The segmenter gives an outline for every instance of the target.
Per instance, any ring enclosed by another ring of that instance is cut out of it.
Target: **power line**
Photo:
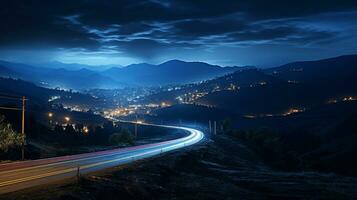
[[[7,96],[8,97],[21,98],[21,96],[14,95],[5,93],[4,92],[0,92],[0,95]]]
[[[19,108],[7,107],[0,107],[0,109],[9,110],[13,110],[20,111],[23,110]]]
[[[0,98],[5,99],[21,100],[23,100],[23,97],[21,96],[9,95],[4,93],[0,93]],[[24,99],[27,100],[29,99]]]
[[[0,99],[4,99],[19,100],[24,101],[29,100],[23,96],[19,97],[21,96],[18,96],[10,95],[3,93],[0,92]],[[0,109],[9,110],[13,110],[20,111],[23,109],[14,107],[8,107],[0,106]]]

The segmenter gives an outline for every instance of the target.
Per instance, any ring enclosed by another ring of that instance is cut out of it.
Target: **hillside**
[[[306,109],[332,101],[341,101],[347,97],[355,98],[357,95],[357,56],[344,56],[335,58],[317,61],[299,62],[285,65],[280,67],[262,71],[265,72],[266,80],[271,80],[263,84],[259,84],[248,87],[241,87],[239,91],[228,90],[224,90],[213,92],[197,100],[196,102],[215,106],[229,110],[233,110],[239,114],[282,114],[288,112],[291,108]],[[220,79],[224,82],[229,83],[229,80]]]
[[[237,90],[241,87],[248,87],[263,84],[270,84],[283,82],[277,78],[271,76],[266,74],[255,68],[247,67],[226,75],[212,79],[193,84],[189,84],[183,85],[179,87],[172,87],[172,90],[168,91],[164,91],[147,96],[141,102],[156,102],[156,103],[164,101],[180,103],[178,98],[180,97],[183,99],[187,98],[191,95],[199,93],[210,93],[214,91],[227,90]]]
[[[10,95],[17,96],[26,96],[29,100],[27,105],[33,107],[44,107],[48,106],[49,99],[54,96],[60,97],[52,103],[60,103],[69,105],[74,104],[78,104],[84,107],[90,107],[96,105],[94,104],[101,105],[101,99],[96,99],[89,95],[76,92],[72,92],[60,90],[50,89],[38,86],[33,83],[18,79],[4,78],[0,78],[0,94]],[[0,99],[0,104],[5,104],[9,103],[12,104],[17,102],[5,100],[7,99]]]
[[[272,68],[265,70],[265,72],[281,79],[302,82],[332,81],[335,81],[341,79],[350,80],[355,78],[357,70],[357,55],[346,55],[337,57],[320,60],[313,61],[309,61],[295,62],[283,65],[278,67]]]

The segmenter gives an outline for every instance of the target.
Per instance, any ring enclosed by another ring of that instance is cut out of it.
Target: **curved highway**
[[[174,129],[178,129],[189,132],[190,134],[182,138],[156,143],[131,147],[110,150],[97,152],[66,156],[35,160],[4,164],[0,165],[0,194],[6,193],[26,188],[61,180],[83,174],[116,166],[137,160],[154,156],[166,152],[192,145],[202,140],[204,136],[202,132],[198,130],[185,127],[148,124],[142,124],[147,125]]]

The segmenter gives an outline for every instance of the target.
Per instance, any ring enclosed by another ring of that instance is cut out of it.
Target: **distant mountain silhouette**
[[[75,65],[75,69],[83,65],[56,63],[54,66],[61,66],[66,65],[65,68],[52,68],[40,67],[23,64],[0,61],[0,76],[19,78],[37,83],[44,82],[49,87],[63,87],[77,89],[106,88],[119,88],[129,86],[159,86],[190,83],[202,81],[227,74],[239,69],[239,67],[225,67],[225,68],[200,62],[186,62],[177,60],[173,60],[157,65],[153,65],[144,63],[140,64],[135,64],[124,67],[112,67],[103,71],[94,71],[84,66],[80,69],[74,70],[67,70],[68,67]]]
[[[235,84],[240,87],[261,82],[274,83],[283,81],[291,83],[302,83],[318,87],[318,83],[323,89],[326,84],[333,83],[334,90],[348,88],[354,83],[357,63],[357,55],[348,55],[334,58],[312,61],[296,62],[287,64],[279,67],[262,70],[248,71],[241,69],[251,69],[251,67],[222,67],[201,62],[186,62],[178,60],[171,60],[158,65],[154,65],[145,63],[129,65],[125,67],[112,67],[102,71],[96,71],[89,69],[86,65],[55,63],[50,68],[34,66],[23,64],[0,61],[0,76],[7,77],[19,78],[39,84],[40,83],[47,87],[61,87],[77,89],[108,88],[120,88],[130,86],[161,86],[205,82],[199,87],[204,87],[210,84],[220,84],[225,87],[229,84]],[[52,68],[56,66],[63,66],[63,68]],[[72,67],[77,70],[67,70]],[[227,75],[235,72],[233,75]]]
[[[62,68],[52,68],[40,67],[29,65],[17,63],[13,63],[4,61],[0,61],[0,76],[6,77],[19,78],[28,81],[33,82],[39,85],[47,87],[61,87],[70,89],[78,89],[101,88],[118,88],[123,87],[128,85],[117,81],[103,75],[99,72],[94,71],[84,68],[77,70],[69,70]]]
[[[70,71],[74,71],[84,69],[88,69],[94,71],[103,71],[109,69],[113,67],[123,67],[120,65],[101,65],[95,66],[82,64],[74,63],[64,63],[56,61],[52,62],[39,64],[38,65],[42,67],[49,68],[57,69],[62,68]]]
[[[173,60],[157,65],[145,64],[147,63],[129,65],[129,66],[122,68],[112,68],[108,70],[103,72],[103,74],[112,78],[112,79],[119,80],[132,85],[151,86],[182,84],[192,83],[214,78],[220,76],[233,72],[239,69],[239,67],[222,67],[201,62],[186,62],[178,60]]]
[[[12,76],[16,74],[17,73],[12,70],[6,67],[0,65],[0,75],[3,76]]]

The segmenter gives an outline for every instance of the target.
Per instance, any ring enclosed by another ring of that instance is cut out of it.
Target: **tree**
[[[122,129],[120,132],[112,134],[109,138],[109,143],[113,145],[124,144],[130,144],[130,145],[134,144],[134,137],[130,131],[126,129]]]
[[[23,134],[19,134],[15,132],[12,128],[10,124],[5,122],[5,118],[4,116],[0,116],[0,151],[5,152],[6,152],[11,148],[17,146],[21,146],[23,142],[24,136]]]
[[[82,123],[77,123],[75,126],[75,131],[80,132],[83,130],[84,126]]]
[[[57,133],[62,133],[63,131],[63,127],[61,125],[57,124],[58,125],[55,125],[54,131]]]
[[[74,134],[75,132],[75,128],[74,130],[73,125],[69,124],[67,124],[67,126],[65,128],[65,133],[70,134]]]

